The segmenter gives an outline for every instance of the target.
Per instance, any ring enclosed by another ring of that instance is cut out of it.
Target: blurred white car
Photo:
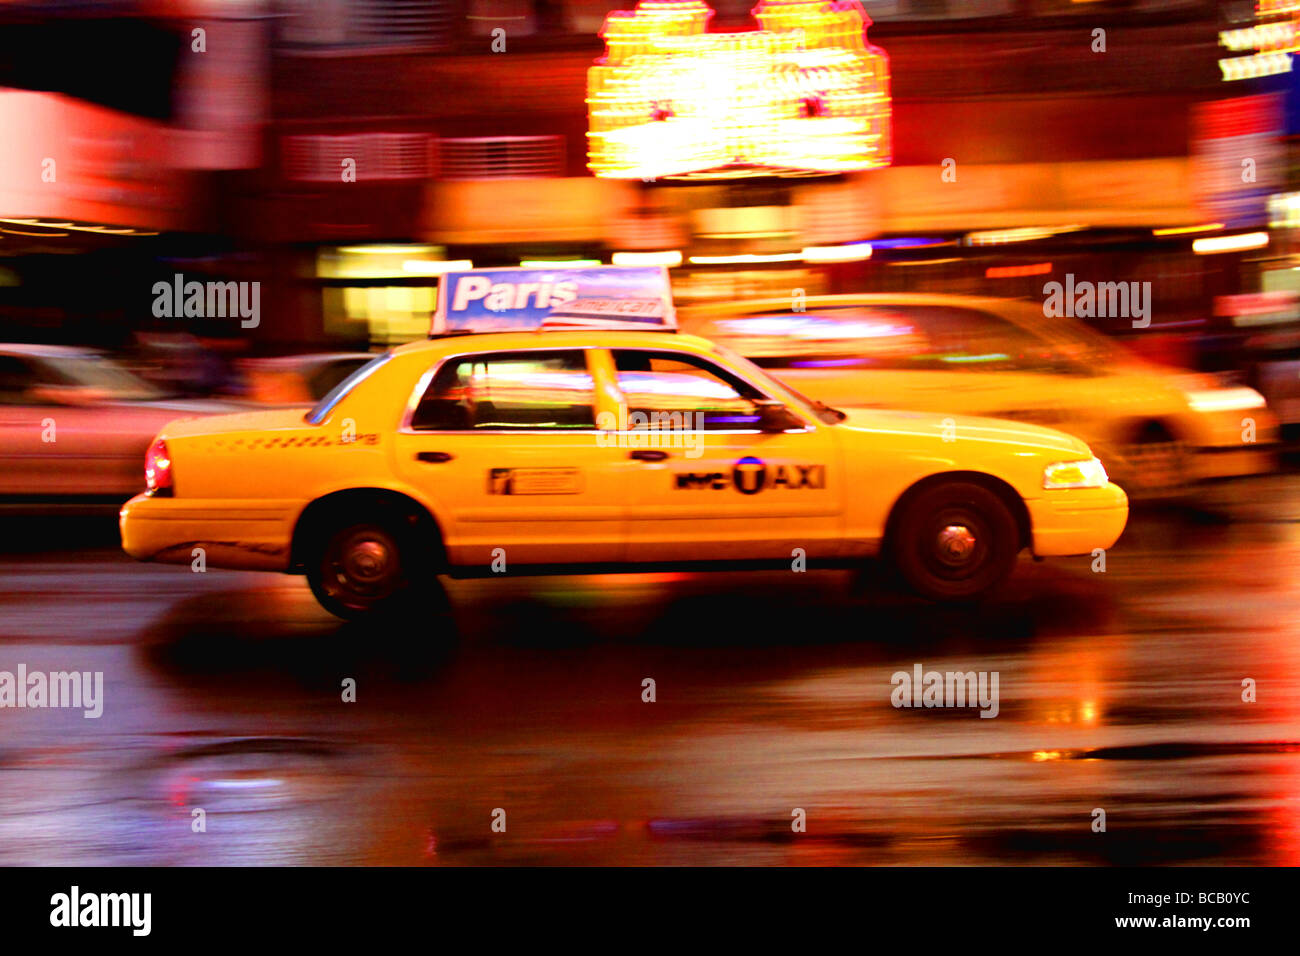
[[[100,353],[89,349],[46,345],[0,344],[0,507],[7,511],[37,511],[101,505],[115,509],[125,500],[142,489],[144,482],[140,463],[154,436],[168,423],[177,419],[227,412],[243,407],[230,402],[203,400],[169,400],[162,392]]]

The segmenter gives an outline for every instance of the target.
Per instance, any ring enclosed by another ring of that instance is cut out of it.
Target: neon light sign
[[[1219,44],[1234,53],[1250,52],[1243,55],[1220,58],[1218,62],[1225,81],[1252,79],[1290,72],[1292,67],[1291,55],[1300,51],[1300,3],[1292,0],[1262,0],[1257,4],[1256,21],[1279,17],[1288,17],[1267,22],[1258,22],[1250,27],[1221,31],[1219,35]]]
[[[762,29],[739,33],[709,33],[706,26],[714,11],[702,0],[639,0],[635,10],[610,12],[601,31],[608,50],[588,71],[589,167],[597,177],[636,179],[828,174],[868,170],[888,165],[892,156],[888,56],[865,40],[865,32],[871,21],[857,0],[761,0],[752,13]]]

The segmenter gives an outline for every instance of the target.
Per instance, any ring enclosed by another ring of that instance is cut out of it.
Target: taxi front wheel
[[[313,593],[322,607],[339,617],[349,620],[368,619],[395,612],[409,599],[413,583],[419,577],[408,532],[397,524],[375,521],[349,524],[327,532],[307,562],[307,577]]]
[[[1013,570],[1019,551],[1019,530],[1014,515],[998,495],[983,486],[968,482],[951,482],[928,488],[905,502],[893,533],[892,554],[896,567],[909,586],[921,596],[938,601],[958,601],[978,599],[993,591]]]

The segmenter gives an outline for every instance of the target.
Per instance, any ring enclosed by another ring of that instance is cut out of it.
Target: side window
[[[1044,370],[1060,365],[1061,360],[1049,343],[1014,324],[989,312],[971,308],[915,306],[898,310],[929,339],[929,360],[938,367],[962,367],[982,369]]]
[[[902,312],[888,308],[866,307],[844,307],[801,313],[786,312],[742,316],[718,320],[699,334],[725,344],[764,368],[798,368],[845,367],[877,368],[906,367],[907,363],[930,352],[930,343],[922,330]]]
[[[619,387],[626,401],[630,428],[659,428],[729,430],[753,427],[759,419],[753,402],[765,396],[751,385],[704,359],[689,355],[637,350],[615,350],[613,354]]]
[[[0,355],[0,405],[37,404],[36,400],[30,395],[30,390],[40,384],[39,377],[29,363],[17,357]]]
[[[485,353],[453,358],[443,362],[429,383],[412,416],[411,427],[418,430],[539,429],[593,429],[595,425],[594,406],[594,384],[582,350]]]
[[[764,368],[843,368],[928,370],[994,369],[1057,370],[1064,361],[1050,343],[987,311],[956,306],[880,305],[820,309],[816,312],[757,315],[720,320],[702,335],[720,340]]]

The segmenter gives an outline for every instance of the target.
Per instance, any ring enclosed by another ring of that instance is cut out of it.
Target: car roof
[[[504,351],[543,348],[636,348],[667,347],[675,350],[706,354],[715,352],[717,347],[707,339],[678,332],[674,329],[618,330],[592,328],[588,329],[508,331],[445,335],[405,344],[394,349],[395,356],[422,352],[431,355],[449,355],[487,350]]]

